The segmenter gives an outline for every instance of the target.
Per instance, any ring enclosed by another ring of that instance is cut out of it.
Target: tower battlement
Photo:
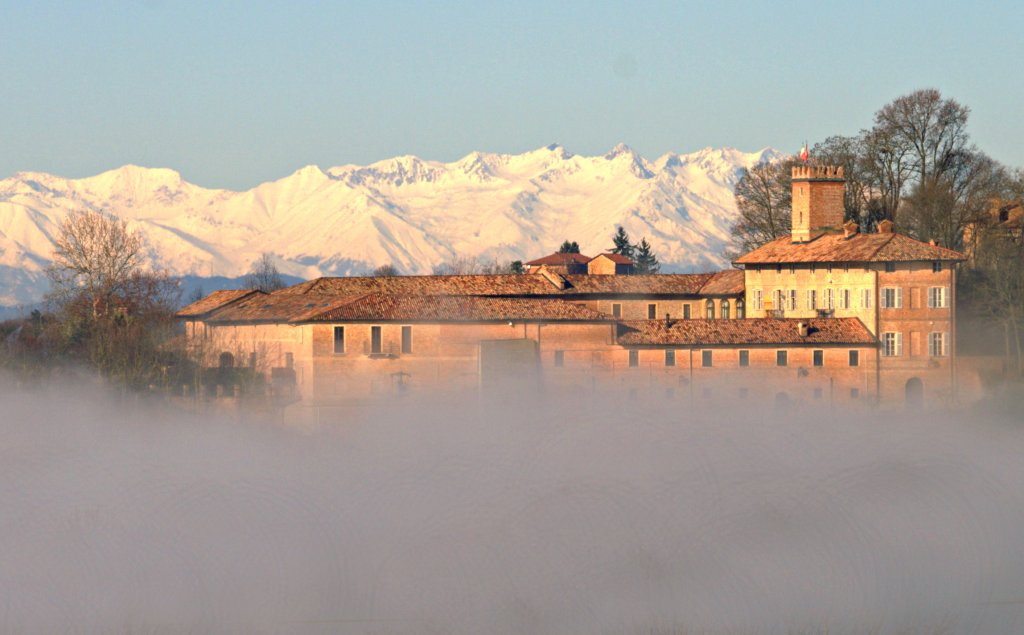
[[[805,165],[803,166],[793,166],[791,174],[793,180],[819,180],[844,181],[843,166],[819,165]]]

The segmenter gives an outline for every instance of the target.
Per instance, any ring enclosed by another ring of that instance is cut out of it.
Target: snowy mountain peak
[[[430,273],[435,266],[456,256],[525,261],[554,251],[564,239],[576,240],[585,253],[606,249],[618,224],[636,240],[647,236],[666,271],[708,270],[728,265],[721,257],[735,211],[732,191],[741,168],[783,156],[769,147],[749,154],[732,148],[706,148],[690,154],[667,153],[651,163],[624,143],[599,156],[577,156],[556,143],[520,154],[472,153],[450,164],[403,155],[364,166],[348,165],[323,169],[313,164],[244,192],[208,189],[189,184],[176,171],[128,165],[83,179],[67,179],[43,173],[24,172],[0,181],[0,306],[37,301],[45,290],[43,271],[53,250],[52,237],[61,220],[72,210],[97,209],[124,218],[144,232],[159,263],[181,274],[239,276],[263,253],[271,253],[282,272],[303,276],[363,274],[382,264],[392,264],[405,273]]]

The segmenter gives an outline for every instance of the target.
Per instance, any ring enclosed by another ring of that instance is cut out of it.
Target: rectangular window
[[[617,303],[612,303],[612,316],[615,318],[621,318],[622,314],[622,308],[621,304]]]
[[[830,311],[835,309],[834,290],[833,288],[827,288],[824,292],[824,306],[823,308]]]
[[[402,326],[401,331],[401,350],[402,354],[412,354],[412,326]]]
[[[564,367],[564,351],[560,350],[556,350],[554,356],[554,363],[555,367]]]
[[[947,338],[945,332],[931,332],[929,335],[929,355],[933,357],[947,356]]]
[[[928,308],[948,308],[948,292],[946,287],[930,287],[928,290]]]
[[[784,367],[788,365],[788,352],[784,350],[778,350],[777,353],[777,366]]]
[[[885,265],[885,272],[891,273],[896,271],[896,263],[894,262],[886,262]]]
[[[813,311],[817,309],[817,297],[815,289],[807,289],[806,292],[806,308]]]
[[[851,309],[851,292],[849,288],[845,288],[840,291],[839,298],[839,304],[838,308],[845,309]]]
[[[871,309],[873,304],[873,295],[871,289],[861,289],[861,302],[860,309]]]
[[[943,263],[940,261],[933,261],[932,266],[933,273],[941,273],[943,270]]]
[[[749,350],[739,350],[739,367],[749,367]]]
[[[900,287],[883,287],[881,295],[881,308],[888,309],[898,309],[903,307],[903,289]]]
[[[894,357],[902,355],[902,337],[901,333],[895,332],[885,332],[882,339],[883,345],[883,355],[887,357]]]
[[[382,351],[382,341],[381,326],[371,326],[371,354],[380,354]]]
[[[683,306],[683,320],[687,320],[691,319],[691,308],[690,304],[686,303]]]
[[[667,349],[665,352],[665,367],[674,367],[676,362],[675,355],[675,350],[671,349]]]
[[[789,292],[788,310],[795,311],[797,307],[797,291],[794,289],[790,289]]]
[[[859,366],[859,350],[849,350],[849,367],[855,367]]]
[[[813,350],[813,367],[823,367],[823,350]]]
[[[294,367],[294,356],[292,352],[287,352],[285,355],[285,367],[290,369]]]
[[[833,266],[830,262],[826,267],[827,273],[830,274],[833,272]]]
[[[336,326],[334,329],[334,354],[341,354],[345,352],[345,327],[341,326]]]
[[[712,350],[702,350],[702,367],[712,367],[713,360],[712,355]]]
[[[628,355],[629,365],[630,368],[634,368],[638,367],[638,350],[630,350]]]
[[[647,304],[647,316],[649,320],[657,319],[657,304]]]
[[[753,290],[753,302],[755,311],[763,311],[763,293],[761,289]]]

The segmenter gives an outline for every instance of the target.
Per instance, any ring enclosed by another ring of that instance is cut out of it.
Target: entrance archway
[[[923,407],[924,396],[923,383],[921,378],[913,377],[906,381],[905,390],[905,401],[908,408],[919,409]]]

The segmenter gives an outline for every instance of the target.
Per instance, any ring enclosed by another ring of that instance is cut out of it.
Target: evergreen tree
[[[580,253],[580,249],[578,243],[575,241],[571,241],[567,240],[562,243],[559,249],[558,253]]]
[[[522,260],[515,260],[510,263],[510,272],[514,274],[521,274],[525,273],[525,269]]]
[[[651,246],[644,237],[638,244],[634,246],[635,258],[635,272],[638,274],[657,274],[660,270],[660,265],[656,257],[653,253]]]
[[[630,258],[634,258],[634,247],[631,243],[629,238],[622,226],[618,226],[617,231],[613,238],[614,247],[612,248],[611,253],[618,254]]]

